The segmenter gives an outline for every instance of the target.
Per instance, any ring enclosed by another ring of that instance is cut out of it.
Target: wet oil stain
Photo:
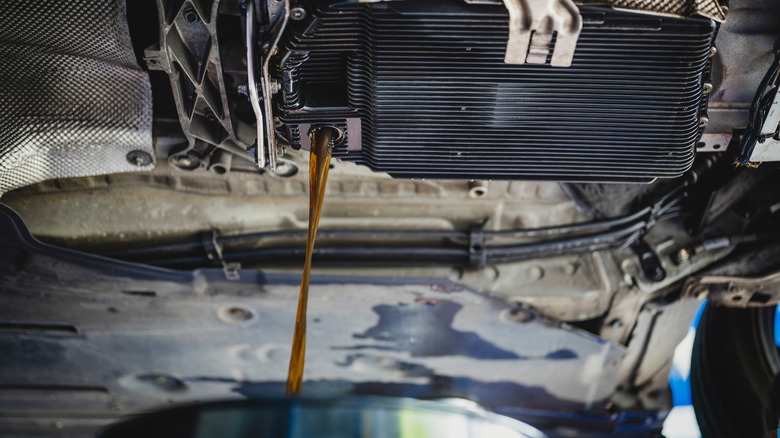
[[[354,354],[346,357],[343,363],[337,363],[337,365],[351,369],[358,372],[377,375],[400,377],[423,377],[430,378],[434,376],[433,370],[422,365],[414,363],[398,360],[393,358],[377,356],[371,356],[360,354]]]
[[[573,351],[569,349],[561,349],[548,353],[544,358],[548,360],[558,360],[575,359],[579,356]]]
[[[382,342],[382,344],[356,346],[343,348],[359,350],[371,349],[408,352],[413,357],[446,356],[463,356],[481,359],[524,359],[511,351],[502,349],[483,339],[477,333],[454,330],[452,325],[455,315],[464,307],[457,303],[439,300],[434,304],[418,301],[410,304],[388,305],[378,305],[371,309],[380,316],[378,324],[363,333],[352,335],[357,339],[371,339]]]

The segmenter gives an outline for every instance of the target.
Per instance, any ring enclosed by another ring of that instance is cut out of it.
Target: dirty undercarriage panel
[[[23,217],[35,236],[47,242],[72,248],[103,253],[158,242],[200,241],[214,229],[223,237],[258,232],[300,231],[306,229],[307,189],[304,172],[286,179],[240,172],[220,176],[211,173],[187,174],[169,169],[161,162],[151,175],[134,174],[52,181],[7,194],[3,200]],[[327,230],[463,230],[482,223],[485,230],[543,227],[587,220],[557,184],[529,182],[491,182],[478,186],[482,190],[476,198],[468,182],[446,181],[402,181],[366,171],[352,164],[336,162],[331,172],[318,240],[320,246],[338,246],[344,239],[328,236]],[[326,265],[327,259],[318,258],[314,268],[315,272],[344,275],[444,278],[464,283],[473,289],[533,305],[547,315],[570,322],[593,318],[606,312],[614,286],[614,264],[603,254],[596,253],[489,266],[479,269],[450,266],[386,266],[360,267],[354,264]],[[241,259],[242,266],[298,275],[300,262],[294,259],[284,265]],[[305,241],[300,235],[294,238],[269,240],[271,246],[278,240],[302,248]],[[388,243],[399,244],[397,237],[391,237]],[[151,258],[143,257],[137,261],[149,263]],[[561,306],[562,300],[574,305]]]
[[[55,416],[69,428],[90,428],[88,418],[109,419],[165,402],[221,397],[282,395],[297,292],[297,276],[265,275],[257,271],[242,271],[240,281],[227,281],[218,269],[179,273],[99,258],[35,243],[16,214],[1,206],[2,244],[16,248],[0,260],[0,279],[4,285],[4,316],[0,373],[13,385],[0,391],[0,405],[5,417],[28,416],[15,422],[0,422],[2,430],[35,430],[40,419]],[[622,422],[609,414],[606,403],[615,388],[624,348],[574,328],[545,319],[529,309],[471,291],[456,283],[379,279],[356,281],[331,276],[315,278],[312,286],[306,394],[334,396],[346,394],[398,395],[426,398],[462,397],[494,408],[497,412],[520,418],[535,416],[536,425],[553,429],[564,424],[552,416],[545,420],[542,411],[588,412],[595,419]],[[61,412],[71,406],[91,412],[91,416],[71,417]],[[30,418],[30,405],[39,413]]]

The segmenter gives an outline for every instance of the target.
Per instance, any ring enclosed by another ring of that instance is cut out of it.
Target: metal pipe
[[[272,43],[269,47],[263,62],[262,71],[261,83],[263,91],[263,102],[266,116],[265,120],[266,128],[266,134],[268,138],[268,163],[271,171],[275,171],[277,160],[276,140],[274,132],[274,128],[271,102],[272,96],[270,84],[270,68],[269,70],[270,59],[275,53],[280,40],[289,20],[290,12],[290,0],[283,0],[283,15],[274,39]]]
[[[209,170],[215,173],[220,175],[228,173],[231,169],[233,157],[233,154],[224,150],[218,150],[214,152],[210,161]]]
[[[266,157],[264,145],[264,123],[262,111],[259,102],[260,98],[257,91],[257,84],[255,76],[255,60],[254,47],[255,41],[254,24],[255,20],[254,5],[254,1],[249,1],[247,5],[246,22],[246,46],[247,68],[247,87],[250,97],[250,102],[256,118],[257,132],[256,148],[257,152],[257,164],[259,168],[264,168],[266,163]]]

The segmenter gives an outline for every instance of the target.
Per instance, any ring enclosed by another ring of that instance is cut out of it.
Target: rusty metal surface
[[[0,239],[7,250],[0,259],[0,288],[3,292],[0,381],[0,427],[7,427],[9,418],[31,416],[67,424],[78,420],[67,413],[69,405],[92,413],[85,417],[106,419],[171,402],[220,398],[265,397],[283,394],[297,291],[297,277],[242,270],[239,281],[227,281],[220,270],[176,272],[125,263],[39,244],[28,234],[19,218],[5,206],[0,206]],[[527,307],[519,307],[445,280],[415,281],[316,276],[313,280],[309,307],[310,325],[304,395],[330,396],[349,394],[398,395],[426,398],[460,397],[470,399],[515,418],[559,410],[617,419],[604,407],[615,388],[624,348],[577,329],[543,318]],[[548,421],[547,428],[564,427],[565,420]]]
[[[690,278],[684,285],[682,296],[686,298],[695,298],[701,300],[706,300],[719,306],[742,308],[752,308],[774,306],[780,303],[780,272],[775,272],[765,276],[757,277],[722,276],[713,275]]]

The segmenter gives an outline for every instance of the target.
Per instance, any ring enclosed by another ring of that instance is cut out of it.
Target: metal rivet
[[[152,156],[148,152],[141,150],[134,150],[127,153],[126,158],[129,163],[138,167],[143,167],[148,165],[152,163]]]
[[[254,313],[249,309],[237,306],[231,306],[233,307],[224,308],[219,310],[218,313],[219,318],[228,323],[234,324],[238,324],[247,322],[253,319]]]
[[[290,14],[290,19],[294,20],[295,21],[300,21],[306,18],[307,14],[305,9],[301,7],[295,7],[291,9]]]

